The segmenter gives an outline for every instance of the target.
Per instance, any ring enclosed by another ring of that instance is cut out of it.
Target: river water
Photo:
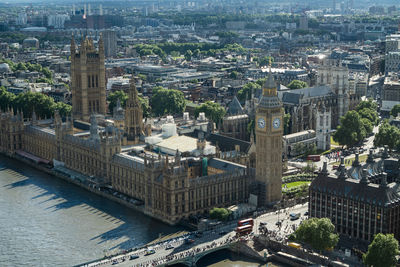
[[[285,265],[274,262],[264,263],[256,261],[242,255],[237,254],[228,250],[224,249],[219,251],[214,252],[202,258],[197,262],[196,266],[201,267],[264,267],[268,266],[269,267],[290,267],[287,265]]]
[[[71,266],[100,258],[105,255],[145,244],[159,237],[160,232],[163,236],[184,230],[179,227],[172,227],[150,218],[116,203],[89,192],[77,186],[38,171],[19,162],[0,155],[0,267],[17,266]],[[209,255],[198,262],[198,266],[227,267],[248,267],[265,266],[248,258],[223,250]],[[270,263],[268,267],[283,266]]]
[[[164,235],[183,230],[177,227],[171,227],[111,201],[103,198],[53,176],[47,175],[33,169],[17,161],[0,156],[0,266],[70,266],[102,257],[107,254],[145,244],[159,237],[159,232]]]

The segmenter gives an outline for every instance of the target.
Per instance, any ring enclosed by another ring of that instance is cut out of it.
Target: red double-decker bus
[[[247,218],[249,219],[246,219],[238,221],[237,225],[238,227],[242,226],[249,225],[253,226],[254,224],[254,222],[252,218]]]
[[[247,235],[251,233],[253,229],[253,225],[247,224],[249,225],[246,225],[240,226],[236,228],[236,234],[239,236]]]

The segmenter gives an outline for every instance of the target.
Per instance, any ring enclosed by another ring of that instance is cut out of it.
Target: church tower
[[[134,80],[132,79],[130,82],[130,86],[128,94],[128,98],[126,102],[125,115],[125,132],[128,141],[134,141],[136,144],[139,140],[139,136],[143,134],[143,114],[141,104],[139,100],[138,93],[137,89],[136,89]]]
[[[77,53],[74,38],[71,39],[71,80],[72,102],[72,110],[74,118],[85,121],[89,121],[90,115],[93,114],[106,114],[106,98],[105,77],[104,46],[102,36],[100,35],[98,52],[94,47],[93,40],[88,38],[82,39],[81,45]]]
[[[259,184],[258,189],[258,205],[261,206],[272,204],[281,200],[282,192],[281,188],[282,182],[282,147],[283,125],[283,110],[281,102],[278,98],[276,84],[270,70],[270,72],[263,88],[263,94],[256,110],[256,123],[255,127],[256,137],[256,180]]]

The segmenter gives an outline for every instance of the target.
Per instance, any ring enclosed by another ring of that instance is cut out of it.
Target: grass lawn
[[[351,157],[353,158],[345,159],[345,166],[348,167],[352,165],[352,164],[355,159],[355,157]],[[362,155],[358,157],[360,158],[359,159],[360,163],[366,161],[368,157],[368,155]],[[329,163],[331,165],[340,165],[340,161],[337,162]]]
[[[335,142],[332,136],[330,137],[331,139],[331,145],[334,146],[338,147],[341,145],[339,143]]]
[[[308,185],[312,182],[308,181],[296,181],[298,182],[293,182],[284,184],[283,182],[282,187],[282,188],[286,188],[285,187],[286,184],[287,188],[290,188],[302,185],[303,184],[308,184]]]

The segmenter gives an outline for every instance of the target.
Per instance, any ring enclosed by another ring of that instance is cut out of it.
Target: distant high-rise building
[[[103,39],[104,43],[105,55],[107,57],[114,57],[116,56],[117,46],[117,36],[115,31],[109,30],[107,30],[103,32]]]
[[[16,19],[16,23],[17,25],[21,25],[22,26],[27,24],[27,14],[25,13],[19,13]]]
[[[56,28],[57,29],[63,29],[64,27],[65,21],[69,20],[70,19],[69,15],[63,14],[59,14],[55,15],[49,15],[48,17],[48,21],[47,26]]]
[[[304,30],[308,30],[308,19],[307,14],[306,16],[305,14],[301,16],[299,22],[299,29]]]

